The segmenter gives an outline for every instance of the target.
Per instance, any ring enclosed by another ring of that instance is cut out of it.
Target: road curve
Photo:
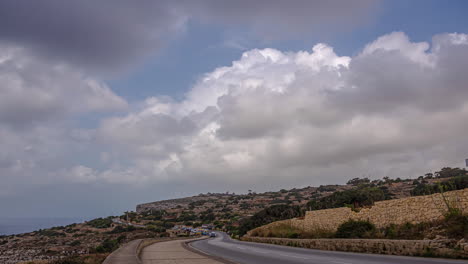
[[[196,241],[190,243],[190,246],[206,254],[220,257],[233,262],[243,264],[301,264],[305,263],[310,264],[408,264],[439,264],[462,263],[467,264],[467,261],[430,258],[411,257],[355,253],[330,251],[316,250],[250,242],[244,242],[231,239],[227,234],[218,232],[216,238]]]

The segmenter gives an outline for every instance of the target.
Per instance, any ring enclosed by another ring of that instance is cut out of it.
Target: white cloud
[[[311,52],[282,52],[274,49],[254,50],[246,52],[230,66],[218,68],[202,77],[187,95],[185,101],[177,102],[164,98],[152,98],[146,101],[142,109],[125,116],[104,120],[98,130],[100,139],[112,144],[113,158],[130,162],[124,168],[103,170],[101,179],[110,181],[135,178],[139,181],[208,181],[222,184],[257,185],[267,181],[271,184],[288,184],[288,181],[310,183],[338,181],[369,171],[377,178],[387,175],[405,177],[444,165],[454,165],[463,160],[467,128],[468,108],[467,67],[461,68],[462,62],[456,59],[468,56],[466,34],[447,34],[435,36],[432,50],[429,43],[412,43],[404,33],[393,33],[381,37],[366,46],[362,52],[353,58],[336,55],[331,47],[318,43]]]
[[[182,183],[187,186],[203,183],[233,190],[252,188],[259,190],[308,184],[322,184],[326,182],[342,182],[351,177],[362,176],[381,177],[387,175],[397,177],[416,176],[431,169],[460,164],[467,154],[466,132],[468,128],[468,99],[466,61],[459,58],[468,58],[466,35],[443,34],[434,37],[433,43],[412,43],[403,33],[393,33],[382,37],[366,46],[361,53],[353,57],[336,55],[332,48],[324,44],[316,44],[311,51],[285,52],[273,49],[249,50],[230,66],[220,67],[201,77],[181,102],[165,97],[152,97],[132,107],[133,111],[121,116],[103,118],[97,128],[80,129],[37,108],[28,108],[27,92],[22,96],[10,97],[9,101],[20,100],[6,108],[9,112],[25,111],[25,118],[20,122],[4,118],[0,126],[0,171],[4,176],[1,192],[18,187],[18,181],[33,184],[64,183],[68,182],[88,184],[110,183],[143,186],[164,186]],[[46,107],[54,107],[62,112],[76,114],[93,111],[122,109],[127,105],[105,86],[59,67],[62,78],[48,66],[48,74],[39,74],[51,81],[29,82],[28,87],[36,94],[32,98],[48,97]],[[15,86],[1,86],[20,92],[21,84],[34,79],[0,70],[0,75],[14,82]],[[70,78],[77,82],[60,90],[46,83],[62,83]],[[23,64],[33,76],[39,61]],[[12,59],[3,59],[3,69],[9,69]],[[12,126],[15,122],[19,124],[34,124],[25,129]],[[48,123],[33,123],[47,118]]]

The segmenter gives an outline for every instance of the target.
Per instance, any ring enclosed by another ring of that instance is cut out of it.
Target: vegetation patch
[[[96,228],[108,228],[111,226],[112,222],[111,216],[106,218],[98,218],[91,220],[86,223],[87,225]]]
[[[62,259],[49,262],[49,264],[101,264],[105,259],[108,255],[109,254],[93,254],[91,255],[87,255],[77,256],[67,257]]]
[[[61,237],[67,236],[64,233],[60,232],[50,229],[42,229],[38,231],[37,230],[37,235],[51,237],[56,237],[63,236]]]
[[[242,235],[246,234],[250,230],[272,222],[282,220],[289,219],[302,216],[304,215],[304,211],[301,207],[297,206],[283,205],[275,205],[264,209],[256,213],[251,217],[242,221],[239,228],[239,234]]]
[[[376,229],[375,225],[371,223],[368,221],[360,221],[350,220],[346,222],[345,222],[339,226],[335,235],[335,237],[340,238],[371,238],[375,236]]]
[[[121,236],[120,236],[116,239],[106,239],[100,244],[102,245],[97,246],[95,250],[96,250],[97,253],[104,253],[111,252],[117,249],[121,243],[125,240],[126,237],[123,235]]]
[[[354,189],[343,191],[334,192],[333,194],[322,198],[318,200],[311,200],[307,205],[308,210],[319,210],[332,208],[347,207],[351,207],[352,209],[356,209],[364,206],[368,206],[372,205],[377,201],[387,200],[392,197],[387,188],[383,186],[378,187],[369,185],[362,185]],[[357,179],[352,179],[355,181]]]
[[[423,178],[414,182],[415,186],[411,193],[414,196],[424,195],[428,195],[436,193],[442,193],[448,191],[459,190],[463,189],[468,188],[468,175],[466,175],[466,171],[458,169],[453,169],[460,172],[458,173],[464,173],[446,181],[441,182],[434,184],[427,183]]]

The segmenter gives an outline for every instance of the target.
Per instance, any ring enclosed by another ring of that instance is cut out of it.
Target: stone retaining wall
[[[416,256],[463,258],[468,258],[468,244],[461,241],[456,245],[452,245],[449,241],[427,240],[395,240],[373,239],[297,239],[275,238],[254,237],[244,236],[240,240],[251,242],[267,243],[281,245],[323,250],[341,251],[365,253],[369,253],[395,255]]]
[[[306,212],[304,219],[292,219],[275,222],[252,230],[247,234],[252,234],[253,231],[261,229],[269,229],[282,224],[286,224],[307,232],[312,232],[317,230],[334,232],[343,223],[350,219],[357,220],[368,220],[378,227],[385,227],[391,224],[397,224],[429,222],[441,219],[448,210],[446,203],[449,203],[451,207],[455,207],[461,209],[464,213],[468,213],[468,188],[465,189],[447,192],[443,194],[437,194],[404,198],[377,202],[371,207],[367,208],[362,208],[358,213],[347,207],[330,209],[311,211]]]

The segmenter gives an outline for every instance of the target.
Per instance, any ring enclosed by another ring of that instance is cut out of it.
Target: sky
[[[354,177],[381,178],[385,176],[411,178],[448,166],[462,167],[468,155],[468,34],[468,1],[403,0],[229,1],[202,0],[198,1],[95,1],[89,0],[65,2],[59,0],[27,1],[0,1],[0,216],[19,217],[93,217],[121,214],[140,203],[210,192],[228,192],[245,193],[248,189],[260,192],[285,188],[341,184]]]

